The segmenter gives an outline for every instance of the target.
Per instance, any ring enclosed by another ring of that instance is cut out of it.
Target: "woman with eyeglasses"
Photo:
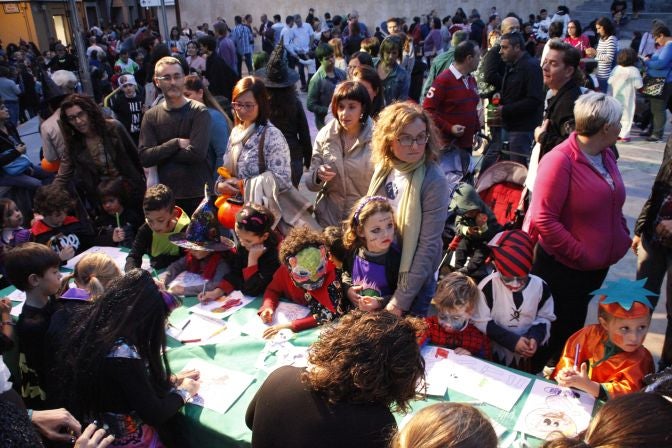
[[[200,390],[199,373],[196,369],[172,375],[165,356],[166,346],[166,327],[169,314],[181,304],[176,297],[159,289],[148,272],[140,269],[133,269],[117,280],[94,303],[72,315],[70,331],[58,355],[57,371],[64,389],[69,392],[66,402],[67,408],[84,424],[96,421],[99,427],[106,426],[108,433],[114,436],[114,447],[136,448],[174,446],[185,446],[186,440],[179,440],[174,421],[180,410]]]
[[[584,325],[591,292],[600,287],[607,275],[609,268],[623,257],[630,246],[629,232],[622,210],[625,199],[625,187],[612,149],[619,135],[622,107],[616,99],[601,93],[591,92],[578,97],[573,108],[575,129],[564,142],[557,146],[540,160],[530,207],[531,227],[538,235],[532,272],[548,284],[554,300],[554,309],[557,319],[553,327],[548,345],[539,349],[539,356],[549,367],[554,365],[566,340]]]
[[[437,163],[437,153],[442,146],[438,132],[428,112],[414,102],[400,102],[386,107],[379,115],[372,137],[372,161],[375,167],[367,195],[379,195],[387,197],[395,209],[395,215],[402,255],[398,281],[394,294],[385,309],[397,315],[408,313],[420,316],[426,315],[436,287],[435,273],[440,261],[442,249],[441,235],[446,221],[450,197],[448,185],[443,172]]]
[[[140,163],[137,148],[130,135],[119,121],[112,119],[105,119],[100,108],[91,97],[74,94],[64,99],[60,109],[60,125],[66,148],[54,183],[65,187],[72,181],[93,218],[102,214],[102,205],[98,196],[97,187],[104,179],[123,178],[131,200],[131,206],[140,209],[145,189],[145,179]]]
[[[216,184],[216,189],[219,194],[234,196],[240,195],[245,182],[267,171],[273,174],[278,191],[282,191],[293,187],[291,182],[290,153],[287,142],[281,131],[269,121],[270,110],[267,90],[262,80],[253,76],[246,76],[237,82],[232,94],[232,106],[234,113],[235,125],[230,135],[228,147],[222,166],[227,169],[231,177],[225,178],[220,176]]]
[[[315,217],[321,226],[339,226],[347,218],[354,203],[366,194],[373,171],[371,160],[371,140],[373,129],[373,122],[370,116],[371,103],[368,92],[362,84],[351,81],[345,81],[337,86],[332,97],[330,108],[334,118],[318,132],[314,145],[310,169],[306,179],[306,186],[309,190],[318,192],[315,204]]]

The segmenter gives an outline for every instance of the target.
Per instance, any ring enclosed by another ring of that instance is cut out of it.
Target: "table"
[[[195,447],[239,447],[250,446],[251,432],[245,424],[244,417],[249,403],[266,378],[268,373],[256,369],[255,365],[259,352],[263,349],[265,342],[249,336],[243,335],[234,340],[216,345],[186,346],[169,337],[167,357],[172,371],[177,373],[194,357],[234,370],[253,375],[255,380],[224,415],[193,405],[186,405],[182,411],[188,421],[189,437]],[[508,446],[515,440],[522,438],[522,434],[512,431],[525,402],[533,383],[531,382],[510,413],[487,404],[478,404],[478,408],[498,423],[508,429],[500,438],[501,446]],[[449,390],[443,398],[433,397],[414,402],[412,406],[413,413],[436,402],[447,401],[474,403],[474,398]],[[262,301],[258,298],[228,318],[230,322],[241,326],[250,319],[258,319],[256,312]],[[319,333],[319,328],[295,334],[291,341],[293,345],[306,347],[316,340]],[[187,308],[197,303],[195,297],[188,297],[181,308],[174,311],[170,318],[173,323],[184,321],[188,314]],[[543,441],[526,435],[525,440],[528,446],[540,446]],[[401,414],[395,414],[398,424],[406,417]],[[516,372],[531,378],[540,378],[521,372]]]

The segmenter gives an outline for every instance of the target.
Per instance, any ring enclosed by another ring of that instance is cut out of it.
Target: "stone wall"
[[[270,19],[277,13],[284,17],[289,14],[298,13],[305,17],[309,7],[313,7],[318,17],[322,18],[324,13],[328,11],[333,15],[345,15],[353,9],[357,9],[360,15],[360,20],[367,24],[372,33],[380,22],[391,16],[405,17],[410,20],[414,16],[419,16],[435,9],[439,16],[452,15],[458,7],[462,7],[468,15],[472,8],[479,10],[483,19],[487,19],[491,7],[496,6],[499,14],[503,16],[511,10],[525,19],[529,13],[538,13],[540,8],[545,8],[552,12],[560,4],[566,4],[570,9],[585,2],[581,0],[557,0],[553,1],[525,0],[511,0],[507,1],[491,0],[371,0],[362,3],[340,0],[285,0],[281,2],[270,0],[259,0],[252,2],[248,0],[180,0],[181,22],[188,22],[191,27],[206,22],[211,24],[219,15],[232,25],[234,15],[253,14],[254,24],[258,25],[260,15],[266,12]]]

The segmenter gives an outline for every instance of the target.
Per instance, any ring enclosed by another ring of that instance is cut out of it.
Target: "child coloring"
[[[305,227],[293,228],[281,244],[279,256],[281,264],[265,291],[262,305],[258,312],[263,322],[270,323],[281,297],[287,298],[296,303],[309,307],[310,311],[308,316],[283,324],[275,324],[264,331],[264,338],[270,338],[279,331],[286,328],[296,332],[311,328],[332,321],[343,313],[343,296],[341,282],[337,277],[335,267],[327,258],[327,252],[322,234]]]
[[[531,360],[540,346],[546,343],[550,337],[551,322],[555,321],[554,304],[548,285],[540,278],[530,274],[533,256],[533,243],[528,234],[520,230],[512,230],[499,233],[489,243],[492,253],[496,270],[480,282],[479,287],[481,294],[473,320],[477,328],[489,336],[493,343],[493,359],[497,362],[523,370],[533,371],[538,367],[533,365]]]
[[[206,188],[204,199],[194,212],[185,233],[172,234],[169,239],[172,243],[186,250],[186,255],[171,264],[167,269],[167,274],[164,280],[165,284],[169,287],[168,291],[173,294],[192,296],[215,289],[229,269],[223,258],[224,252],[234,247],[233,241],[221,236],[214,199],[210,198]],[[185,286],[181,285],[170,285],[173,279],[183,271],[199,274],[205,281],[204,286],[196,285]]]
[[[384,308],[396,289],[401,259],[401,254],[393,245],[395,234],[395,223],[393,209],[387,199],[381,196],[368,196],[359,200],[353,208],[350,216],[346,223],[343,238],[343,245],[348,252],[344,261],[342,279],[346,295],[352,305],[365,311],[371,311]]]
[[[474,326],[471,322],[471,316],[479,299],[480,293],[477,285],[470,277],[454,271],[439,282],[435,295],[432,302],[437,311],[436,315],[425,318],[427,329],[422,342],[427,342],[452,349],[458,354],[465,355],[472,355],[485,359],[490,359],[491,355],[490,343],[488,337]]]
[[[125,272],[141,266],[143,254],[149,254],[151,266],[155,269],[161,269],[180,258],[182,254],[181,248],[171,243],[169,239],[170,235],[180,232],[190,224],[190,217],[179,207],[175,205],[174,192],[164,184],[157,184],[147,189],[143,201],[143,209],[145,216],[145,223],[139,228],[131,249],[126,261]]]
[[[599,296],[598,317],[599,323],[585,327],[575,333],[567,340],[561,357],[552,376],[562,387],[575,387],[603,400],[642,389],[644,376],[654,372],[653,358],[649,351],[642,345],[649,328],[653,308],[648,298],[653,293],[643,288],[645,279],[637,281],[622,279],[592,293]]]
[[[255,204],[246,204],[235,216],[235,230],[238,240],[238,244],[232,258],[229,271],[214,290],[200,294],[198,297],[201,302],[206,302],[218,298],[235,290],[240,290],[244,295],[255,296],[262,294],[272,279],[275,272],[280,266],[278,255],[278,240],[272,228],[274,220],[272,212],[266,207]]]
[[[44,386],[46,371],[44,352],[45,335],[49,326],[54,307],[50,297],[58,292],[61,286],[59,267],[61,261],[56,253],[44,245],[31,242],[27,242],[7,252],[5,258],[8,279],[16,288],[26,293],[26,300],[16,326],[16,332],[19,342],[19,367],[21,375],[21,394],[26,406],[32,409],[44,409],[46,397]]]
[[[92,242],[92,232],[89,226],[80,221],[77,217],[68,214],[74,206],[74,202],[71,198],[69,193],[58,185],[51,184],[37,189],[34,199],[34,211],[42,215],[42,219],[36,219],[31,228],[32,240],[50,247],[60,258],[64,262],[90,247]]]

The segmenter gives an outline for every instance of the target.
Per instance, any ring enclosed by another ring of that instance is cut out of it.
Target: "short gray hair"
[[[622,107],[616,99],[603,93],[595,92],[591,92],[580,96],[575,103],[574,107],[575,127],[577,134],[584,136],[592,136],[596,134],[606,125],[615,125],[620,122],[622,114]]]

